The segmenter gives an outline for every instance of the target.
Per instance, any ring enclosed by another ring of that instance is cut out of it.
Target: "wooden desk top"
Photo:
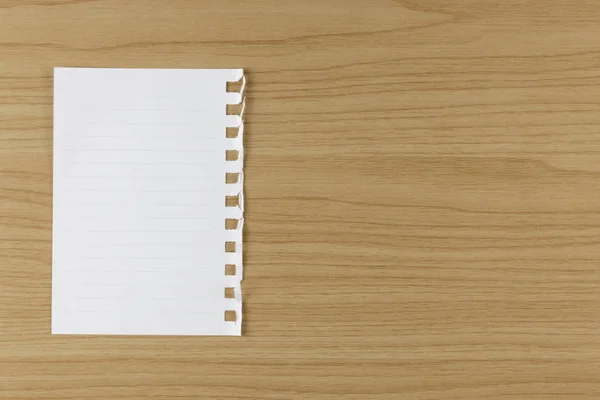
[[[600,6],[597,2],[524,0],[234,1],[0,0],[0,399],[116,399],[429,400],[599,399],[600,389]],[[72,337],[50,336],[51,264],[52,71],[53,66],[156,67],[244,67],[249,75],[246,144],[245,324],[243,337]]]

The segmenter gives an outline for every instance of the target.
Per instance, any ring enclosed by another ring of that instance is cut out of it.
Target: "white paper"
[[[239,69],[201,70],[56,68],[54,80],[54,166],[52,300],[52,334],[241,335],[241,254],[243,207],[225,207],[225,196],[242,194],[242,117],[226,115],[226,105],[241,102],[242,93],[227,93],[225,83],[240,80],[244,72]],[[226,172],[240,172],[240,178],[237,184],[225,184]],[[240,126],[240,135],[234,139],[226,139],[226,128]],[[238,230],[225,230],[225,218],[239,219]],[[238,161],[225,161],[225,150],[240,150]],[[225,253],[225,242],[236,242],[236,253]],[[225,321],[226,310],[236,311],[236,322]],[[225,298],[225,288],[234,288],[235,298]],[[225,275],[227,264],[236,266],[234,275]]]

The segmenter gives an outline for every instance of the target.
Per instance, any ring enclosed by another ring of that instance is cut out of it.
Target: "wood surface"
[[[0,0],[0,399],[74,399],[157,400],[167,399],[332,400],[436,400],[599,399],[600,387],[600,1],[552,0],[375,0],[241,1]],[[243,67],[248,71],[246,150],[246,195],[244,311],[244,337],[70,337],[50,335],[51,259],[52,74],[54,66],[190,68]]]

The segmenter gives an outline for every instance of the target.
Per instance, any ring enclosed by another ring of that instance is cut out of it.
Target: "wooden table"
[[[236,1],[0,0],[0,399],[144,399],[434,400],[599,399],[600,391],[600,3],[593,1],[506,0]],[[51,259],[52,74],[54,66],[190,68],[244,67],[249,75],[246,144],[245,312],[243,337],[70,337],[50,335]]]

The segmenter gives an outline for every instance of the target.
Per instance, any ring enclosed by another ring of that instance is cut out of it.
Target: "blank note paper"
[[[56,68],[54,82],[54,177],[52,299],[52,334],[241,335],[241,303],[243,199],[242,195],[243,71],[239,69],[203,70]],[[240,104],[238,115],[227,115],[227,105]],[[228,82],[237,82],[237,91],[227,91]]]

